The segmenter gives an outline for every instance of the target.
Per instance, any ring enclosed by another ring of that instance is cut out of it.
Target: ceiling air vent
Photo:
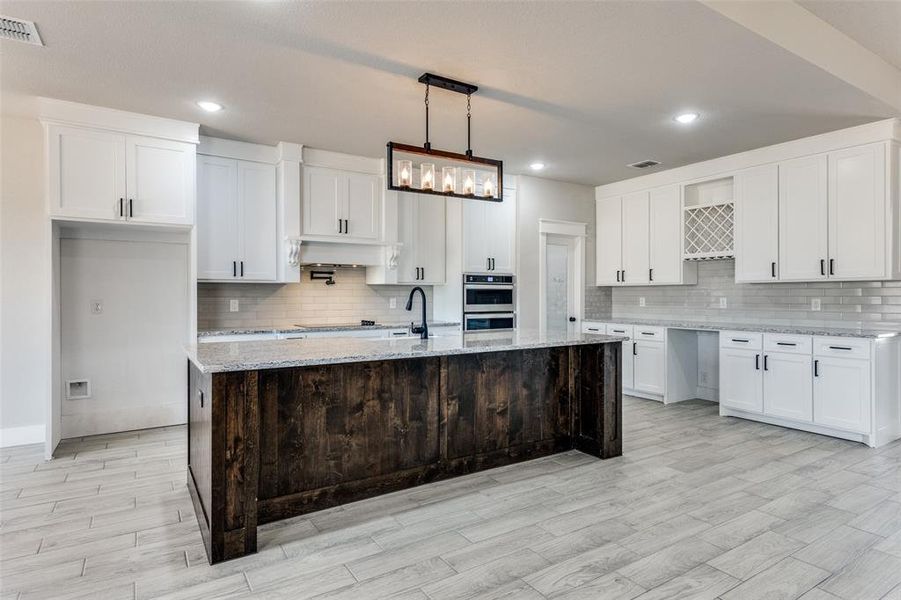
[[[44,45],[33,22],[4,16],[0,16],[0,39],[6,39],[40,46]]]
[[[661,163],[658,161],[652,160],[648,159],[650,160],[645,160],[626,165],[632,168],[643,169],[658,165]]]

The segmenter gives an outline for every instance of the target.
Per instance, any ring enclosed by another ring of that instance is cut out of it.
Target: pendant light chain
[[[466,155],[471,158],[473,153],[472,154],[471,133],[471,93],[467,93],[467,148]]]
[[[424,147],[426,150],[430,150],[431,148],[429,137],[429,95],[430,85],[426,82],[425,101],[426,129],[426,141]]]

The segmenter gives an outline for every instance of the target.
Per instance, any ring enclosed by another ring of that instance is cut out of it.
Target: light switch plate
[[[644,307],[646,306],[646,302],[645,297],[639,297],[639,305],[640,307]]]
[[[239,300],[237,299],[231,299],[229,303],[229,308],[230,312],[238,312],[239,310]]]
[[[389,308],[392,309],[396,309],[397,305],[397,298],[392,296],[389,300]]]
[[[719,307],[723,309],[727,308],[727,297],[720,297],[719,300]]]
[[[819,298],[812,298],[811,301],[811,310],[814,311],[821,311],[821,299]]]

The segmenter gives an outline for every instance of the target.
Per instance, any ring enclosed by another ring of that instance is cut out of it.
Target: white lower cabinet
[[[826,356],[820,356],[815,359],[815,373],[813,387],[813,419],[816,424],[854,432],[863,433],[870,431],[871,382],[870,361],[861,359]]]
[[[812,423],[813,415],[813,402],[812,359],[810,355],[783,353],[766,353],[764,357],[763,386],[764,414],[771,416]]]
[[[663,395],[665,390],[665,347],[663,341],[655,341],[635,340],[634,345],[634,384],[633,389],[638,392]]]
[[[761,349],[749,349],[721,346],[719,358],[720,362],[720,406],[762,415],[763,409],[763,379],[761,373]]]

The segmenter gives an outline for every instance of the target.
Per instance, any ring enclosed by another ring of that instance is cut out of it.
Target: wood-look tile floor
[[[260,553],[210,567],[206,560],[185,483],[185,428],[177,427],[64,441],[54,461],[43,463],[39,446],[1,451],[0,599],[290,598],[417,599],[509,598],[672,599],[901,599],[901,442],[876,450],[850,442],[718,416],[716,405],[697,401],[668,406],[627,397],[624,418],[625,455],[605,462],[573,452],[420,487],[260,528]]]

